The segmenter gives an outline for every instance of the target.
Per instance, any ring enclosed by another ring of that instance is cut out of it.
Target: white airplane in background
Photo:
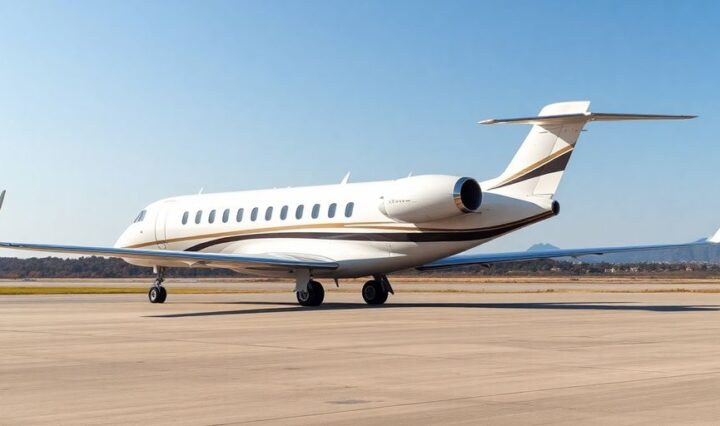
[[[479,183],[474,178],[443,175],[424,175],[380,182],[348,183],[347,175],[340,184],[333,185],[181,196],[154,202],[141,211],[112,248],[16,243],[0,243],[3,248],[119,257],[134,265],[153,267],[157,277],[147,295],[152,303],[163,303],[168,295],[163,285],[166,267],[222,268],[265,276],[294,278],[298,303],[305,306],[318,306],[324,301],[324,288],[314,279],[337,279],[373,276],[362,288],[362,295],[367,304],[383,304],[393,291],[386,274],[408,268],[427,270],[475,264],[486,265],[503,262],[692,246],[720,242],[720,231],[702,243],[573,249],[532,252],[456,255],[500,236],[557,215],[560,207],[553,198],[582,128],[590,121],[689,119],[695,116],[590,113],[588,101],[557,103],[545,106],[536,117],[486,120],[481,124],[531,124],[532,129],[501,176]]]

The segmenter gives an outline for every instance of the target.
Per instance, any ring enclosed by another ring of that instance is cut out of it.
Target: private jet
[[[554,196],[584,126],[590,122],[632,120],[682,120],[696,117],[685,115],[668,115],[593,113],[589,111],[590,101],[556,103],[545,106],[536,117],[483,120],[481,124],[527,124],[532,128],[505,170],[497,177],[482,181],[469,177],[446,175],[421,175],[376,182],[350,183],[347,176],[338,184],[318,186],[179,196],[159,200],[142,209],[112,247],[98,247],[0,242],[1,248],[117,257],[135,265],[153,268],[156,278],[148,293],[150,303],[164,303],[168,295],[164,284],[166,268],[222,268],[263,276],[294,279],[297,302],[304,306],[319,306],[324,300],[324,289],[318,280],[372,277],[362,288],[362,298],[370,305],[383,304],[394,292],[387,274],[410,268],[425,270],[540,259],[683,247],[720,242],[720,230],[702,242],[675,244],[573,249],[485,254],[460,254],[501,236],[558,215],[561,209]],[[4,190],[0,198],[0,208],[5,197]]]

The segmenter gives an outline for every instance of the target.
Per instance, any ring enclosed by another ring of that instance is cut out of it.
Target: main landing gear
[[[325,293],[322,285],[318,282],[309,278],[309,274],[303,275],[298,274],[296,278],[296,296],[299,304],[303,306],[315,307],[323,303]],[[375,275],[373,280],[366,282],[362,289],[362,296],[366,303],[370,305],[380,305],[386,302],[390,294],[394,294],[391,284],[385,275]]]
[[[165,270],[161,267],[157,267],[155,270],[157,277],[155,281],[153,286],[149,289],[148,294],[148,298],[151,303],[164,303],[167,297],[167,290],[161,285],[164,281]]]
[[[362,296],[366,303],[370,305],[377,305],[384,304],[387,300],[389,294],[395,294],[390,284],[390,283],[385,275],[376,275],[373,280],[366,282],[362,289]]]
[[[305,306],[317,306],[321,305],[324,299],[324,289],[322,285],[316,281],[312,280],[307,283],[305,290],[296,291],[296,296],[298,301],[300,305]]]

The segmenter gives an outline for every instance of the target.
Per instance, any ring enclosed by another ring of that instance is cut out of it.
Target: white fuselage
[[[482,192],[482,203],[475,212],[457,211],[445,218],[417,223],[404,221],[389,216],[385,207],[405,203],[421,212],[432,212],[433,208],[421,198],[424,189],[437,193],[432,187],[457,178],[449,176],[418,176],[396,181],[386,181],[182,196],[160,200],[149,205],[141,214],[142,218],[128,227],[116,243],[115,247],[239,254],[247,255],[300,253],[332,259],[339,264],[339,269],[314,273],[320,277],[344,278],[387,273],[424,264],[468,249],[502,235],[553,215],[553,201],[548,198],[517,198],[490,192]],[[144,266],[194,267],[203,266],[169,261],[161,266],[146,261],[126,259],[132,263]],[[392,192],[391,188],[404,189],[407,183],[417,186],[419,194],[403,198]],[[238,270],[261,275],[278,275],[277,271],[255,268]]]

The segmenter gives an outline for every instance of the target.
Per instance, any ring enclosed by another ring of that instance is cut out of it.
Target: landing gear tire
[[[310,281],[307,286],[307,291],[300,291],[296,292],[297,299],[299,304],[303,306],[317,306],[321,305],[324,299],[324,288],[319,282],[315,281]]]
[[[370,280],[363,286],[362,293],[363,298],[367,304],[372,305],[378,305],[382,304],[386,302],[388,297],[388,292],[382,285],[379,281],[375,280]]]
[[[167,290],[161,285],[164,281],[165,277],[165,267],[156,266],[154,270],[157,275],[153,286],[149,289],[148,294],[148,298],[151,303],[164,303],[167,297]]]
[[[167,292],[165,288],[159,285],[155,285],[149,289],[148,296],[150,303],[164,303],[167,297]]]

